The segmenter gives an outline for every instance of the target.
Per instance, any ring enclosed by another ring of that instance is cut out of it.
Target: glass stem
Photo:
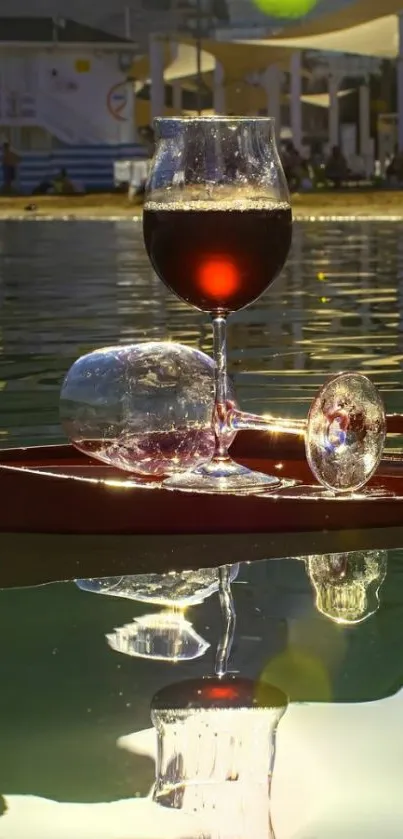
[[[284,433],[298,436],[303,438],[305,434],[307,426],[307,421],[303,419],[291,419],[279,418],[268,415],[259,416],[251,413],[240,411],[235,408],[230,407],[227,412],[226,421],[228,429],[237,431],[246,430],[265,431],[275,433]]]
[[[227,425],[228,399],[227,386],[227,356],[226,333],[226,315],[223,314],[213,315],[214,360],[215,362],[215,400],[213,417],[215,438],[215,451],[213,460],[230,460],[228,453],[227,445],[225,441]]]

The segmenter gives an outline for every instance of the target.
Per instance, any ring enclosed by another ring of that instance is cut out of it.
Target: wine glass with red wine
[[[273,283],[283,267],[290,248],[292,232],[292,217],[287,184],[277,150],[273,118],[218,117],[155,119],[156,149],[147,186],[143,220],[145,245],[153,267],[160,278],[179,297],[201,311],[210,313],[213,321],[216,386],[214,414],[215,452],[211,461],[192,472],[171,476],[165,484],[171,488],[205,492],[250,492],[278,488],[282,482],[277,478],[256,473],[232,461],[228,454],[225,433],[228,404],[226,365],[226,322],[229,314],[251,304]]]

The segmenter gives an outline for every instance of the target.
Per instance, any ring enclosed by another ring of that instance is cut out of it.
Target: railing
[[[29,122],[33,122],[37,115],[36,104],[36,98],[28,94],[21,94],[14,92],[2,92],[0,95],[0,118],[2,122],[7,121],[11,124],[15,123],[22,124]]]
[[[130,166],[134,167],[134,161],[143,161],[138,170],[148,165],[144,160],[144,150],[142,146],[137,144],[123,145],[112,145],[108,144],[96,145],[69,145],[60,148],[39,152],[22,152],[19,168],[19,188],[26,193],[30,193],[43,180],[51,180],[61,168],[66,168],[72,180],[83,184],[87,190],[111,190],[117,184],[114,175],[115,166],[119,169],[119,161],[130,161]]]
[[[46,92],[40,91],[36,96],[11,92],[0,92],[0,122],[11,126],[40,125],[63,142],[70,144],[101,144],[105,142],[105,138],[97,126],[78,111],[55,96]]]
[[[55,96],[41,91],[38,95],[37,100],[37,115],[43,127],[63,141],[69,144],[100,144],[105,142],[105,138],[97,126],[76,110]]]

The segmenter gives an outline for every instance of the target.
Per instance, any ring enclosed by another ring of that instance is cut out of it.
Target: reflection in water
[[[274,838],[270,812],[270,787],[275,755],[275,738],[278,724],[286,709],[287,699],[283,692],[268,685],[260,685],[245,679],[227,677],[223,679],[215,678],[177,683],[161,690],[153,699],[151,716],[158,733],[158,754],[154,800],[163,806],[202,816],[204,828],[211,839],[265,839]]]
[[[131,575],[118,577],[81,579],[75,581],[80,590],[172,607],[172,611],[144,615],[106,635],[109,646],[116,651],[135,657],[176,662],[183,660],[190,660],[203,656],[210,644],[198,634],[180,610],[201,603],[219,589],[220,603],[225,623],[224,637],[219,642],[217,655],[220,671],[224,672],[230,652],[235,624],[235,613],[231,592],[231,582],[238,575],[239,567],[236,563],[223,569],[203,569],[177,572],[173,571],[165,574]]]
[[[173,610],[155,614],[145,615],[115,630],[113,634],[107,634],[107,641],[114,650],[133,656],[170,661],[189,660],[202,656],[210,645],[194,630],[191,623],[185,619],[179,608],[199,604],[218,589],[223,626],[223,634],[218,643],[216,659],[216,674],[221,677],[226,673],[234,636],[236,623],[235,607],[231,589],[231,583],[238,573],[238,565],[222,567],[218,569],[201,569],[197,571],[173,572],[163,575],[154,574],[115,578],[96,579],[76,581],[80,588],[105,594],[113,594],[131,599],[171,605]]]
[[[144,615],[106,635],[109,646],[114,650],[130,656],[177,662],[181,660],[190,660],[203,656],[210,645],[193,628],[191,623],[185,619],[180,609],[199,604],[218,590],[223,624],[223,634],[218,643],[216,661],[216,674],[222,676],[226,672],[234,636],[236,619],[231,584],[238,574],[239,564],[216,569],[202,569],[177,572],[173,571],[165,574],[131,575],[117,577],[78,579],[75,584],[84,591],[173,607],[171,611]]]
[[[217,591],[219,587],[219,572],[217,568],[195,570],[171,571],[164,574],[153,573],[115,577],[80,579],[76,580],[77,586],[84,591],[109,595],[166,606],[173,605],[178,608],[183,608],[201,603]],[[239,565],[234,563],[229,572],[231,582],[238,576]]]
[[[348,553],[341,553],[309,556],[305,561],[307,573],[316,592],[316,606],[319,611],[336,623],[348,625],[361,623],[374,614],[379,608],[379,590],[385,578],[387,569],[387,551],[359,551]]]
[[[174,662],[190,660],[203,656],[210,645],[194,629],[191,623],[185,619],[181,612],[164,612],[155,614],[148,614],[136,619],[132,622],[116,629],[110,634],[106,635],[107,642],[113,650],[130,656]]]
[[[223,637],[219,642],[217,650],[215,671],[217,676],[220,677],[226,674],[228,666],[228,662],[232,647],[236,625],[236,618],[235,607],[231,587],[231,566],[224,566],[219,569],[219,596],[224,632]]]
[[[122,599],[84,597],[73,584],[0,592],[0,622],[17,627],[2,658],[0,789],[8,809],[0,819],[0,839],[176,839],[212,836],[227,839],[269,839],[271,816],[276,839],[380,839],[400,839],[403,814],[401,756],[403,752],[402,694],[403,674],[403,553],[390,554],[380,607],[375,618],[345,629],[316,612],[304,562],[297,558],[244,565],[234,592],[238,620],[231,660],[243,677],[205,677],[206,659],[178,660],[175,669],[176,688],[162,688],[172,676],[164,662],[110,653],[104,640],[109,628],[141,614],[142,605]],[[273,782],[270,789],[276,716],[283,711],[266,697],[273,685],[292,698],[278,729]],[[217,602],[209,599],[197,608],[197,624],[219,637]],[[368,557],[351,554],[333,563],[337,576],[355,559],[357,572],[368,564]],[[160,754],[156,754],[156,733],[149,720],[149,703],[156,694],[151,711],[160,742]],[[327,676],[328,692],[317,691],[319,669]],[[274,666],[288,650],[288,671]],[[149,763],[144,757],[156,762],[156,782],[153,789]],[[310,557],[312,564],[329,565],[329,557]],[[188,696],[190,675],[199,693]],[[380,552],[378,564],[386,570],[386,556]],[[297,656],[297,646],[312,655]],[[32,661],[39,678],[32,681]],[[78,689],[70,691],[73,678]]]

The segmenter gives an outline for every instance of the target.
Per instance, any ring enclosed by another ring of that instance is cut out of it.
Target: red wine
[[[276,278],[284,265],[290,248],[292,233],[292,220],[291,209],[287,203],[249,203],[237,206],[227,205],[215,207],[210,203],[179,205],[150,204],[146,206],[143,217],[144,239],[148,254],[155,271],[168,287],[188,303],[203,311],[214,312],[220,311],[229,312],[243,308],[258,298]]]

